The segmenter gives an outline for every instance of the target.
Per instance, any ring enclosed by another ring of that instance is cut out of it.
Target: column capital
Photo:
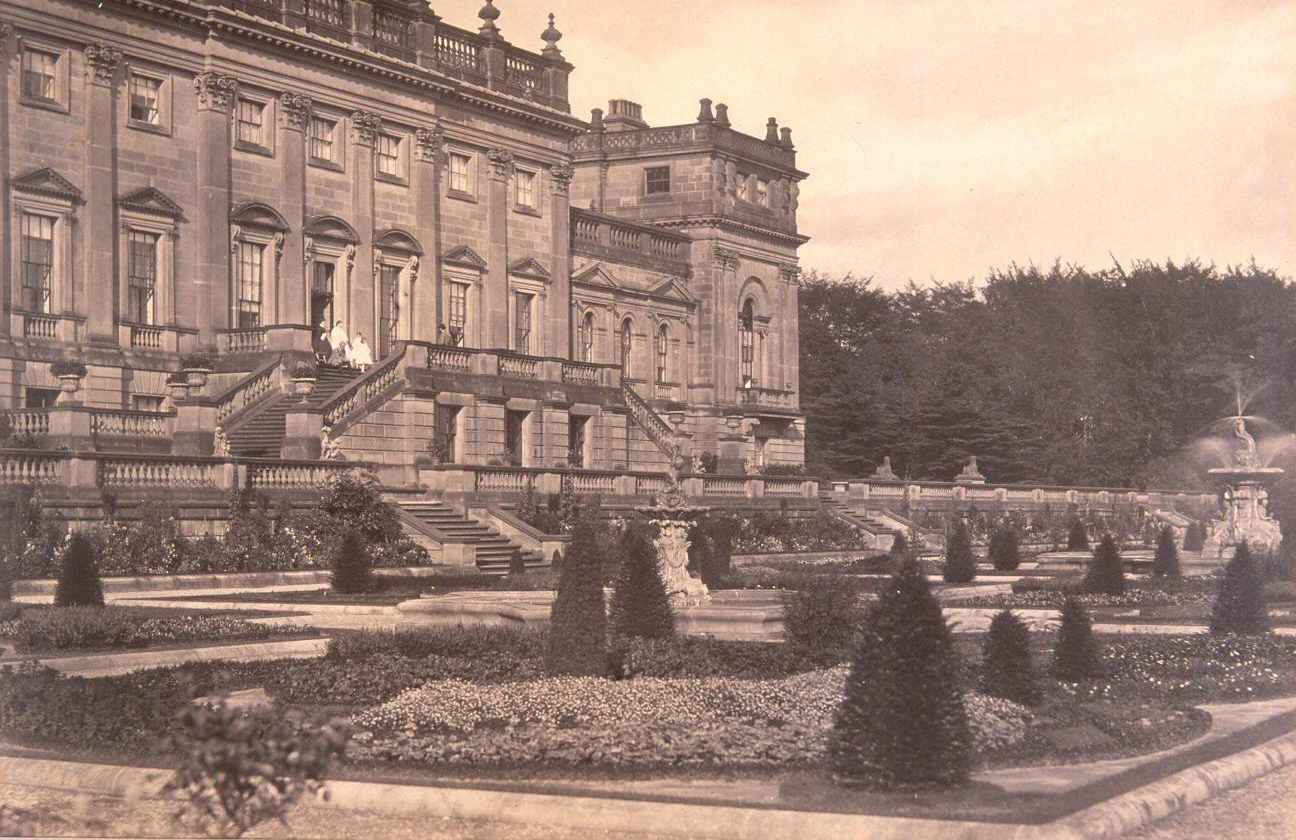
[[[713,264],[716,266],[725,270],[735,270],[739,264],[739,254],[735,251],[720,247],[715,247],[713,255]]]
[[[551,166],[549,171],[555,193],[561,195],[567,195],[570,189],[570,185],[575,171],[571,165],[566,163],[562,163]]]
[[[351,137],[353,142],[357,144],[371,147],[375,144],[378,131],[383,119],[373,112],[363,111],[356,111],[351,114]]]
[[[514,158],[513,154],[507,150],[492,148],[487,151],[491,169],[491,175],[494,180],[506,180],[512,173]]]
[[[303,131],[311,113],[312,101],[310,97],[290,92],[281,93],[279,111],[281,125],[286,128],[298,131]]]
[[[420,162],[435,163],[440,152],[444,147],[446,136],[439,124],[431,128],[418,128],[415,133],[415,159]]]
[[[0,47],[3,47],[13,35],[13,27],[11,23],[5,22],[0,22]]]
[[[122,54],[120,50],[100,44],[90,44],[85,46],[83,51],[86,62],[85,70],[87,78],[99,86],[110,86],[114,81],[115,75],[122,62]]]
[[[199,100],[199,109],[206,110],[228,112],[232,105],[237,94],[238,82],[237,78],[211,70],[201,72],[194,78],[193,85]]]
[[[800,267],[795,263],[781,263],[778,267],[780,280],[784,282],[796,285],[800,285],[801,271]]]

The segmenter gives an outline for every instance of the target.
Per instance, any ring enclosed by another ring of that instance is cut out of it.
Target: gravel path
[[[1224,840],[1228,838],[1245,838],[1249,840],[1289,840],[1296,837],[1296,765],[1290,765],[1174,816],[1127,836],[1139,840]]]
[[[23,819],[14,826],[0,821],[0,837],[16,832],[26,836],[81,837],[181,837],[193,835],[173,819],[178,802],[153,800],[133,801],[0,783],[0,806],[6,807],[5,817],[16,808]],[[531,826],[422,817],[396,817],[357,811],[302,805],[290,814],[290,827],[267,822],[244,836],[252,838],[297,838],[349,840],[445,838],[449,840],[493,840],[504,836],[512,840],[615,840],[628,836],[622,833],[571,830],[550,826]],[[636,840],[666,840],[661,835],[635,834]]]

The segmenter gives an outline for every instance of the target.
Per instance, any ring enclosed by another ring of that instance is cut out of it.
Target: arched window
[[[756,386],[755,373],[755,331],[754,300],[749,297],[744,302],[740,311],[739,318],[740,352],[740,388],[750,388]]]
[[[622,370],[622,376],[626,378],[632,378],[633,374],[631,365],[632,357],[632,322],[631,318],[625,318],[621,324],[620,343],[620,359]]]
[[[593,312],[587,312],[581,320],[579,328],[580,360],[586,362],[594,362],[594,316]]]
[[[662,323],[659,328],[657,336],[656,353],[656,383],[663,384],[668,381],[669,342],[670,340],[668,324]]]

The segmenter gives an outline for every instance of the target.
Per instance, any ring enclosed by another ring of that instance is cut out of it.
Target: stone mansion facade
[[[4,174],[0,275],[0,403],[13,429],[97,455],[100,484],[147,485],[147,467],[106,460],[111,452],[156,459],[310,461],[334,454],[383,466],[391,483],[465,482],[460,465],[660,473],[672,441],[727,473],[803,461],[804,420],[799,410],[797,309],[798,169],[790,131],[770,119],[761,136],[735,130],[725,107],[705,99],[689,124],[652,128],[632,101],[614,100],[586,121],[569,113],[567,63],[554,22],[535,21],[538,52],[505,40],[499,8],[487,0],[475,30],[452,27],[417,0],[0,0],[0,166]],[[371,345],[375,364],[363,371],[311,367],[330,351],[324,335],[336,326]],[[58,361],[82,363],[85,373],[57,376]]]

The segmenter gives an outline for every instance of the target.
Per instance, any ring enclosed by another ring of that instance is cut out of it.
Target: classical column
[[[567,162],[550,167],[551,199],[551,285],[548,303],[549,322],[544,326],[545,344],[544,355],[566,358],[575,358],[575,349],[572,344],[570,323],[571,307],[570,264],[570,215],[569,192],[574,170]]]
[[[351,115],[352,165],[352,217],[359,239],[354,267],[350,274],[348,312],[349,322],[346,326],[350,335],[362,332],[366,334],[366,340],[376,349],[376,328],[373,240],[374,230],[374,147],[381,120],[378,115],[370,112],[357,111]]]
[[[442,323],[440,241],[440,161],[446,137],[437,120],[433,128],[420,128],[415,131],[414,162],[411,185],[414,190],[416,234],[425,252],[417,278],[411,277],[411,300],[410,337],[416,340],[436,341],[438,324]]]
[[[181,283],[177,301],[179,312],[192,313],[193,324],[198,330],[198,349],[209,352],[217,349],[216,330],[228,327],[230,320],[231,242],[230,219],[230,109],[236,97],[238,81],[233,77],[208,70],[198,73],[193,82],[198,99],[199,121],[197,159],[198,203],[195,214],[194,236],[199,237],[196,275],[192,279],[192,301],[185,300],[188,283]]]
[[[282,156],[285,188],[282,203],[282,211],[289,222],[295,229],[287,233],[279,268],[278,312],[277,324],[309,324],[308,295],[306,269],[304,264],[305,190],[306,169],[305,156],[305,133],[311,110],[311,101],[308,97],[286,91],[281,95],[278,109],[280,118],[279,146]]]
[[[85,314],[87,321],[87,337],[93,344],[118,344],[116,313],[118,301],[116,247],[117,233],[114,222],[116,190],[115,145],[116,115],[115,111],[116,85],[123,54],[114,48],[92,44],[84,47],[86,89],[85,132],[87,139],[84,186],[85,203],[82,232],[83,252],[86,256],[83,271],[73,278],[73,308]]]
[[[8,313],[9,304],[14,300],[13,280],[11,276],[12,259],[0,259],[0,299],[4,304],[4,312],[0,312],[0,337],[9,336],[11,319]],[[0,190],[0,239],[6,252],[11,246],[13,224],[9,189]],[[11,173],[10,153],[9,107],[2,107],[0,111],[0,172]],[[11,60],[12,25],[0,22],[0,66],[9,67]],[[10,73],[2,73],[0,77],[0,102],[10,103]]]
[[[509,347],[508,300],[508,220],[511,209],[509,202],[510,182],[513,172],[513,154],[503,149],[489,149],[488,154],[490,169],[490,181],[488,206],[489,262],[483,301],[486,328],[485,346],[489,348],[505,348]]]

